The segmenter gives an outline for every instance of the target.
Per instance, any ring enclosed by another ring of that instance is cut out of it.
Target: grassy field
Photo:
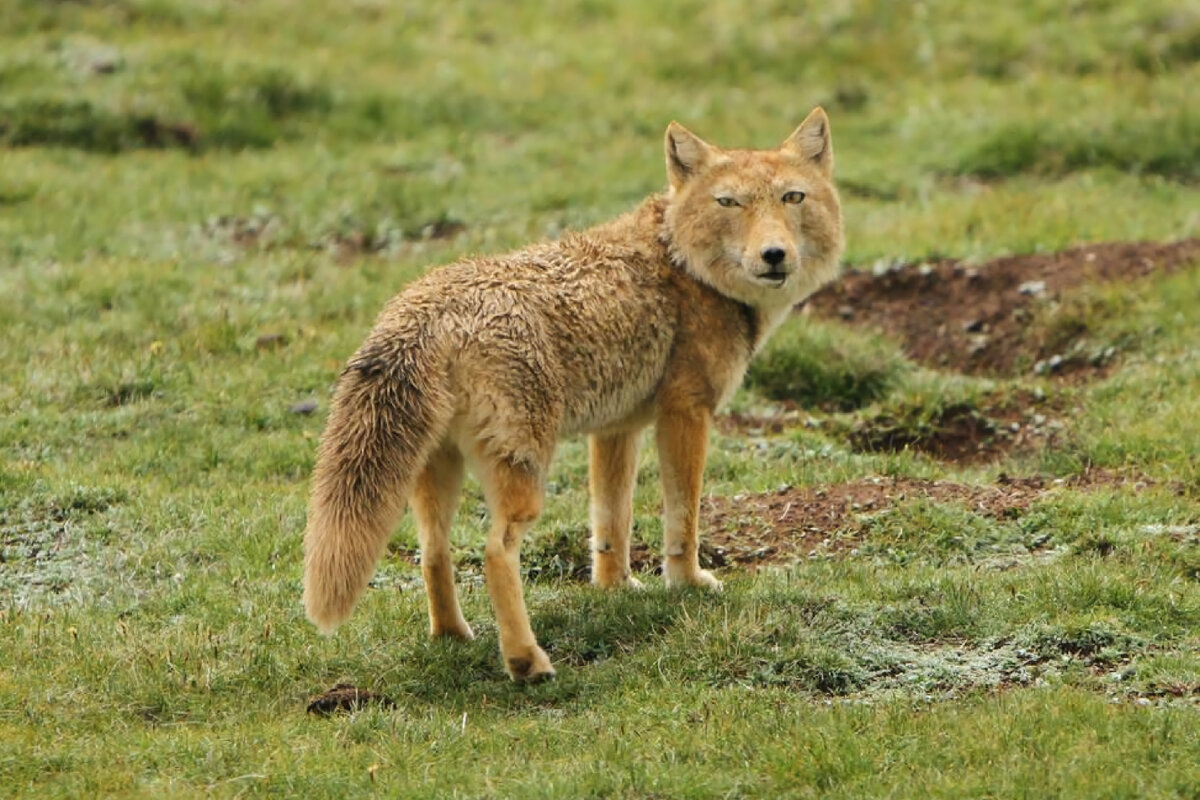
[[[1174,1],[722,3],[563,2],[462,3],[3,0],[0,56],[0,795],[38,797],[203,795],[470,797],[1194,797],[1200,794],[1200,268],[1081,289],[1037,306],[1029,335],[1049,340],[1069,327],[1117,354],[1085,377],[1039,373],[969,374],[916,362],[867,320],[797,315],[766,351],[714,439],[705,483],[714,534],[781,545],[815,535],[763,515],[770,497],[819,499],[883,484],[927,487],[845,507],[796,558],[725,559],[725,593],[668,592],[649,570],[644,593],[599,594],[577,579],[587,555],[586,449],[582,440],[561,445],[545,513],[525,548],[532,625],[560,671],[554,683],[516,687],[503,675],[480,569],[485,507],[473,483],[452,532],[467,616],[479,636],[470,644],[428,641],[413,522],[404,520],[356,616],[331,639],[316,635],[298,602],[306,488],[333,381],[388,297],[423,270],[467,252],[502,250],[608,218],[665,185],[661,135],[672,118],[721,145],[773,147],[819,102],[832,118],[847,225],[847,265],[869,271],[946,256],[981,266],[990,258],[1113,240],[1171,241],[1200,236],[1200,3]],[[913,447],[863,447],[880,422],[927,432],[954,412],[1003,420],[1000,400],[1038,405],[1054,435],[983,458],[936,457]],[[651,447],[642,454],[634,537],[652,550],[661,542],[656,459]],[[394,700],[326,718],[305,713],[311,696],[345,681]],[[986,505],[1024,481],[1040,487],[1019,502]]]

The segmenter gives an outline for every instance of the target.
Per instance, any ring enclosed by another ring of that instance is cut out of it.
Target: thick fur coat
[[[720,585],[699,566],[696,527],[708,428],[713,413],[737,387],[754,352],[794,305],[834,276],[843,249],[840,204],[832,182],[833,154],[828,118],[817,108],[777,151],[720,150],[673,123],[665,135],[669,190],[605,225],[506,255],[468,258],[430,272],[392,299],[340,378],[318,456],[305,539],[305,603],[309,618],[322,630],[331,630],[351,613],[408,502],[416,515],[433,635],[473,636],[457,601],[447,538],[466,467],[482,484],[493,520],[485,551],[485,576],[498,623],[502,656],[514,680],[538,680],[554,673],[535,637],[524,605],[518,559],[519,541],[541,511],[544,481],[558,439],[589,433],[593,582],[602,587],[637,585],[628,568],[637,444],[641,430],[654,423],[664,490],[664,577],[669,584]]]

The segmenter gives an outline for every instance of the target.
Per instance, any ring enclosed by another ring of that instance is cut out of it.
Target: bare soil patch
[[[734,565],[752,567],[792,561],[818,554],[836,555],[857,547],[865,531],[865,518],[913,499],[927,499],[937,502],[958,502],[981,515],[1002,519],[1018,518],[1038,499],[1060,488],[1089,489],[1127,485],[1144,486],[1144,481],[1098,470],[1065,479],[1001,476],[995,485],[969,485],[951,481],[902,478],[869,478],[837,485],[803,488],[784,487],[775,492],[704,498],[701,510],[705,544],[700,557],[707,567]],[[658,556],[643,549],[634,553],[635,568],[649,567]]]
[[[1008,256],[976,266],[948,258],[869,271],[853,271],[809,299],[804,306],[814,314],[876,329],[900,341],[908,357],[925,365],[972,374],[1005,376],[1040,363],[1043,373],[1085,376],[1104,372],[1112,353],[1099,352],[1081,358],[1078,344],[1089,335],[1085,326],[1062,332],[1051,341],[1030,333],[1030,323],[1039,304],[1056,301],[1085,283],[1135,280],[1151,274],[1167,274],[1200,261],[1200,238],[1169,243],[1108,243],[1088,245],[1055,253]]]
[[[386,708],[395,708],[395,702],[390,698],[382,694],[342,683],[312,698],[307,707],[307,712],[320,716],[328,716],[338,712],[353,712],[370,705],[376,705]]]
[[[80,487],[65,495],[51,498],[32,497],[6,506],[0,497],[0,593],[13,605],[49,601],[56,597],[75,597],[98,580],[102,573],[100,554],[104,546],[97,534],[106,527],[104,516],[111,508],[124,502],[127,497],[123,491],[100,488]]]

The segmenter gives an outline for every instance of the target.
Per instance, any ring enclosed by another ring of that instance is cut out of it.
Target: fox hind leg
[[[531,627],[524,598],[519,565],[519,549],[522,538],[540,514],[544,495],[543,480],[544,468],[505,460],[489,460],[483,467],[481,478],[492,517],[492,526],[485,547],[485,579],[497,621],[501,654],[510,677],[519,682],[535,682],[551,678],[556,673],[548,657],[538,644]]]
[[[592,435],[589,439],[589,471],[591,502],[592,546],[592,582],[599,587],[639,587],[641,583],[632,577],[630,567],[630,537],[632,526],[632,505],[636,471],[638,432],[623,432],[610,435]]]
[[[464,470],[463,457],[453,445],[446,445],[434,453],[419,476],[411,502],[417,524],[421,553],[421,564],[427,592],[431,636],[452,636],[469,641],[474,634],[463,616],[457,597],[449,548],[449,530],[460,499]]]

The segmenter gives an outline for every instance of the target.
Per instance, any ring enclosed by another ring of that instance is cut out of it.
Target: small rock
[[[838,313],[842,319],[847,320],[853,319],[855,313],[854,308],[848,305],[839,306]]]
[[[978,333],[984,331],[986,324],[983,319],[975,319],[963,322],[963,330],[968,333]]]
[[[1024,295],[1037,296],[1045,293],[1046,289],[1046,282],[1043,280],[1034,280],[1022,283],[1018,288],[1019,292]]]
[[[311,400],[307,400],[295,404],[290,407],[290,412],[294,414],[307,415],[314,413],[318,407],[318,402]]]
[[[1035,364],[1034,369],[1035,374],[1042,375],[1056,373],[1060,370],[1064,362],[1062,355],[1054,355],[1048,359],[1040,360]]]
[[[1093,356],[1091,362],[1093,366],[1102,366],[1108,363],[1115,357],[1117,350],[1115,346],[1108,346]]]

